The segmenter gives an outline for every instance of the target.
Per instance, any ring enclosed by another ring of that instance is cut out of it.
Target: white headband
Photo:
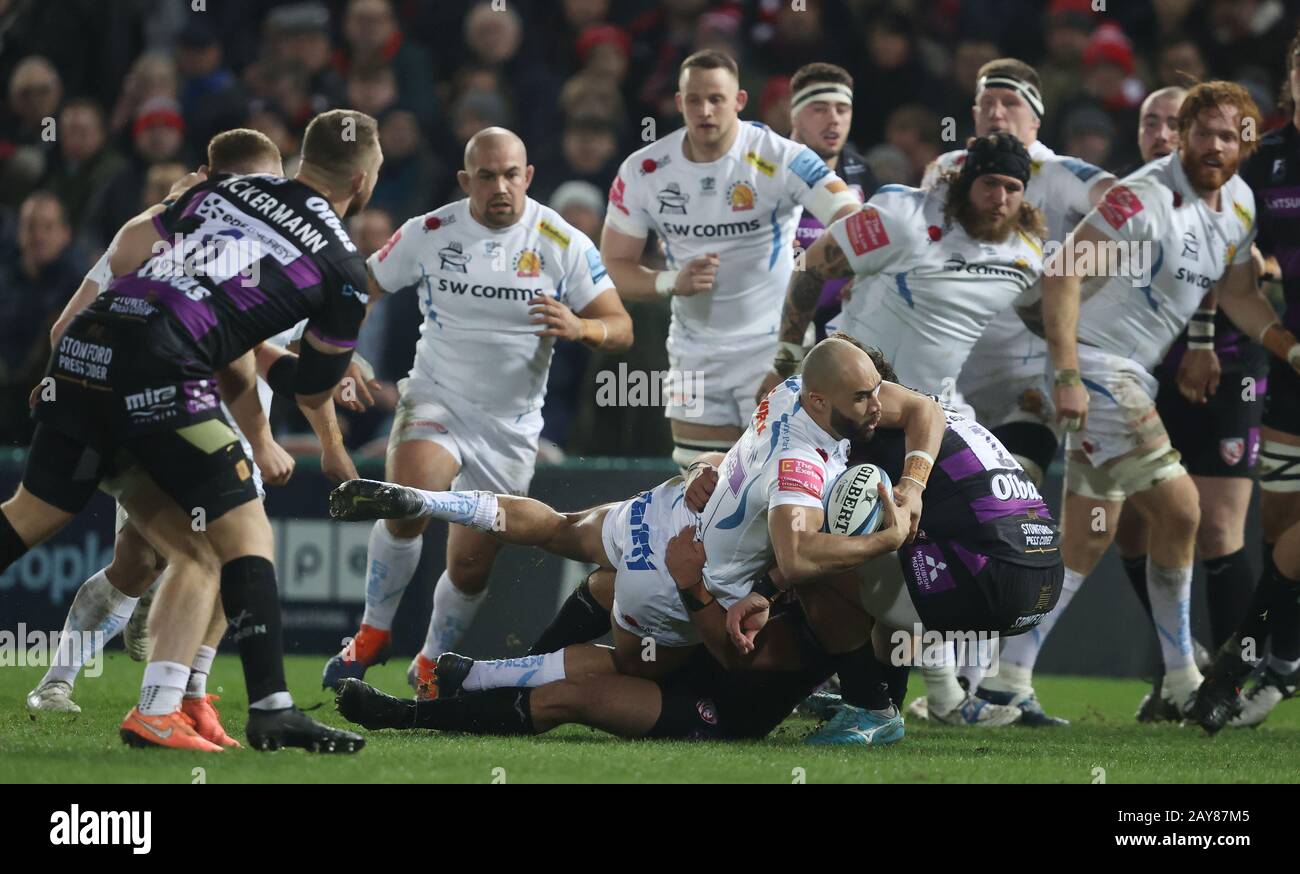
[[[983,76],[978,81],[977,85],[976,100],[987,88],[994,87],[1007,88],[1016,91],[1026,100],[1039,118],[1041,119],[1044,114],[1044,105],[1040,92],[1031,84],[1022,80],[1005,75]]]
[[[791,97],[791,112],[796,113],[810,102],[823,101],[842,103],[852,105],[853,92],[850,87],[841,83],[821,82],[816,82],[805,87]]]

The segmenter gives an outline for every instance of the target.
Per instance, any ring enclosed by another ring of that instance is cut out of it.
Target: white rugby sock
[[[1161,567],[1148,557],[1146,568],[1147,590],[1151,605],[1152,615],[1167,674],[1194,664],[1192,637],[1190,626],[1190,596],[1193,572],[1193,566],[1168,569]]]
[[[500,660],[476,661],[471,668],[463,684],[463,690],[470,691],[507,687],[536,687],[552,682],[565,679],[564,651]]]
[[[148,663],[145,668],[138,707],[141,714],[158,716],[168,714],[178,709],[183,697],[190,672],[190,667],[176,662],[158,661]]]
[[[932,664],[930,658],[923,658],[921,672],[926,685],[928,706],[934,713],[947,713],[960,704],[966,694],[957,682],[955,644],[953,640],[946,640],[943,645],[942,654],[938,664]],[[926,656],[932,655],[927,652]]]
[[[419,563],[423,539],[422,535],[408,539],[394,537],[388,530],[384,520],[376,520],[368,542],[367,563],[366,604],[362,622],[379,630],[390,630],[403,593],[407,587]]]
[[[192,665],[185,693],[186,698],[203,698],[206,694],[206,680],[217,652],[216,648],[201,644]]]
[[[454,650],[471,624],[486,595],[486,589],[474,595],[466,594],[455,587],[445,570],[437,581],[433,595],[433,608],[424,646],[421,651],[427,660],[435,660],[442,653]]]
[[[1041,649],[1055,625],[1087,576],[1066,567],[1062,589],[1057,604],[1040,622],[1037,626],[1026,632],[1002,640],[997,674],[988,676],[982,684],[985,688],[996,691],[1032,694],[1032,672]]]
[[[488,491],[429,491],[418,489],[411,489],[422,497],[426,506],[420,516],[427,516],[485,531],[494,530],[498,508],[498,500],[496,494]]]
[[[290,692],[285,691],[273,693],[258,700],[250,704],[250,710],[280,710],[289,708],[294,706]]]
[[[121,632],[129,620],[139,599],[125,595],[110,583],[103,568],[85,581],[78,590],[68,613],[55,657],[41,683],[60,681],[74,684],[77,676],[84,664],[99,653],[107,642]]]

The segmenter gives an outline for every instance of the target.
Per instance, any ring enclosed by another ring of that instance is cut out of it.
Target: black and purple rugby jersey
[[[149,317],[161,311],[178,323],[201,362],[213,369],[222,367],[263,341],[307,318],[307,331],[326,342],[349,349],[354,346],[365,311],[368,284],[364,261],[326,198],[299,181],[268,175],[232,176],[223,174],[196,185],[153,221],[169,247],[131,274],[116,278],[92,306],[95,310],[124,316]]]
[[[976,575],[990,557],[1029,567],[1048,567],[1061,563],[1058,527],[1034,483],[996,437],[976,422],[945,408],[947,423],[938,458],[925,488],[918,538],[947,544]],[[901,429],[878,429],[874,439],[865,444],[854,444],[850,464],[869,462],[883,467],[896,484],[902,471],[905,453],[905,436]]]

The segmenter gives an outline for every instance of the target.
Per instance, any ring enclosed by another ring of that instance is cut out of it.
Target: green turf
[[[1093,782],[1102,767],[1106,782],[1300,782],[1300,705],[1283,701],[1265,726],[1256,730],[1229,730],[1209,739],[1198,729],[1136,725],[1131,715],[1146,686],[1138,681],[1045,677],[1038,680],[1039,695],[1051,711],[1075,720],[1072,727],[1060,730],[939,728],[909,720],[905,741],[883,749],[811,748],[801,743],[813,723],[791,718],[765,741],[749,743],[626,742],[586,728],[566,727],[539,738],[486,738],[392,731],[369,733],[366,747],[358,756],[313,756],[297,750],[266,754],[244,750],[212,755],[129,749],[120,742],[116,727],[135,699],[141,668],[119,652],[109,654],[102,676],[82,678],[74,696],[84,710],[79,716],[28,716],[22,698],[44,672],[39,668],[7,667],[0,671],[0,782],[193,782],[199,766],[207,782],[491,782],[502,774],[506,782],[792,782],[800,772],[808,782]],[[318,680],[323,657],[295,656],[288,660],[289,680],[301,707],[324,704],[314,715],[342,726]],[[245,701],[237,658],[222,655],[213,669],[210,691],[223,687],[221,707],[228,731],[241,739]],[[404,690],[405,660],[395,659],[367,677],[392,693]]]

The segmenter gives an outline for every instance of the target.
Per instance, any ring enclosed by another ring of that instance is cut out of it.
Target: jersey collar
[[[1191,184],[1181,163],[1181,153],[1176,148],[1170,155],[1163,159],[1169,162],[1169,172],[1170,187],[1187,203],[1202,203],[1208,211],[1215,212],[1201,198],[1199,194]],[[1220,193],[1220,208],[1218,212],[1222,212],[1223,199],[1226,195],[1222,187]]]

